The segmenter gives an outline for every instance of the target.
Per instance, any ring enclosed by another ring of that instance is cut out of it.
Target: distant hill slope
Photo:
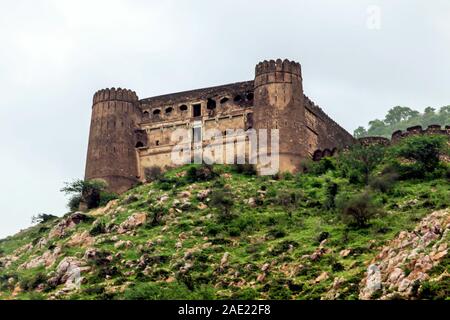
[[[0,299],[318,299],[398,298],[445,299],[449,295],[448,256],[450,217],[450,187],[448,178],[406,179],[393,182],[371,180],[370,192],[374,201],[346,199],[343,204],[349,214],[353,207],[364,212],[378,212],[360,227],[341,218],[339,196],[354,196],[369,187],[354,181],[353,175],[348,178],[339,173],[340,159],[327,159],[308,166],[309,173],[268,177],[259,177],[233,166],[189,166],[171,170],[157,181],[136,187],[100,208],[84,212],[69,213],[62,218],[42,223],[0,241]],[[371,174],[378,177],[377,169]]]
[[[396,106],[388,111],[386,117],[382,120],[376,119],[369,122],[367,130],[365,127],[358,127],[354,132],[354,137],[359,138],[369,136],[380,136],[390,138],[393,132],[400,130],[404,130],[409,127],[421,125],[424,129],[430,125],[438,125],[445,126],[450,125],[450,106],[443,106],[438,110],[431,107],[426,107],[423,113],[411,109],[407,107]]]

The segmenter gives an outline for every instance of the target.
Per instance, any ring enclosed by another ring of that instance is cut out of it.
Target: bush
[[[344,221],[350,224],[353,224],[360,228],[366,227],[371,219],[379,215],[381,212],[377,205],[375,203],[371,195],[367,191],[362,193],[351,197],[345,196],[341,197],[338,201],[338,206],[341,212],[342,217]]]
[[[89,233],[91,236],[95,236],[106,233],[106,226],[104,222],[99,222],[94,225],[89,232]]]
[[[255,300],[259,298],[260,294],[256,289],[252,288],[245,288],[241,289],[241,287],[238,291],[233,293],[232,298],[232,299],[241,300]]]
[[[432,135],[430,136],[422,135],[424,136],[412,136],[402,140],[398,144],[391,148],[390,153],[392,163],[397,169],[403,179],[418,178],[423,178],[428,174],[432,173],[439,167],[440,159],[439,160],[440,154],[448,154],[447,139],[445,136]]]
[[[57,217],[53,215],[49,214],[42,213],[35,216],[33,216],[32,219],[32,223],[35,224],[41,224],[52,220],[57,219]]]
[[[273,201],[276,204],[282,206],[287,209],[295,209],[300,202],[304,199],[304,194],[300,191],[293,189],[292,190],[288,189],[289,190],[281,190],[277,192]]]
[[[148,223],[147,226],[151,228],[155,226],[160,225],[162,220],[162,217],[168,213],[168,209],[166,208],[157,207],[153,207],[149,209],[149,216],[150,218]]]
[[[315,161],[306,162],[304,163],[305,171],[316,175],[321,175],[326,173],[327,171],[336,169],[335,159],[330,157],[326,157],[324,158],[323,158],[319,161],[313,162]]]
[[[185,284],[177,282],[171,283],[140,283],[134,286],[127,288],[122,297],[127,300],[191,300],[196,299],[209,300],[214,298],[214,292],[210,289],[202,287],[192,291],[188,289],[188,288]]]
[[[96,208],[102,203],[101,196],[102,192],[104,192],[107,186],[106,182],[102,180],[83,180],[79,179],[69,183],[65,181],[65,186],[60,190],[67,195],[72,195],[71,199],[69,200],[68,207],[73,211],[77,210],[76,204],[78,203],[78,206],[82,201],[86,204],[88,209]]]
[[[161,168],[157,166],[152,166],[144,169],[144,171],[145,179],[149,182],[155,181],[161,178],[163,174]]]
[[[210,206],[215,209],[218,214],[219,220],[222,222],[230,220],[233,216],[232,209],[234,205],[234,200],[231,193],[227,190],[217,190],[212,193],[210,200]]]
[[[241,233],[254,228],[257,224],[257,220],[254,214],[250,214],[246,213],[247,214],[242,214],[231,222],[229,226],[229,232],[231,236],[232,230],[235,235],[237,230],[237,235],[241,234]]]
[[[71,212],[76,211],[79,209],[80,204],[82,200],[82,196],[77,194],[78,195],[73,195],[69,200],[68,204],[67,205]]]
[[[269,294],[269,298],[272,300],[287,300],[291,298],[292,293],[288,287],[281,284],[276,283],[270,287]]]
[[[100,194],[100,199],[98,207],[99,206],[105,206],[109,202],[118,198],[118,196],[116,193],[101,191]]]
[[[324,207],[328,210],[333,209],[336,207],[335,203],[335,199],[338,192],[338,184],[337,184],[333,182],[329,182],[326,189],[326,199],[324,205]]]
[[[234,164],[232,168],[234,172],[250,176],[258,174],[257,173],[256,166],[252,164]]]
[[[21,279],[19,283],[21,289],[25,291],[30,291],[35,289],[41,284],[46,284],[47,280],[47,278],[44,273],[40,272],[38,272],[38,273],[30,275]]]
[[[208,181],[213,179],[217,177],[218,175],[214,170],[212,165],[202,164],[204,165],[198,166],[193,166],[188,169],[186,175],[186,180],[191,183],[197,182]]]
[[[386,148],[380,145],[372,145],[368,146],[354,145],[347,151],[339,154],[338,163],[338,167],[342,175],[348,178],[351,183],[361,183],[368,184],[370,175],[377,166],[381,164],[384,159]]]
[[[266,237],[269,239],[277,239],[282,238],[286,236],[286,232],[284,229],[277,227],[276,228],[270,229],[267,234]]]
[[[377,190],[383,193],[387,193],[387,192],[391,191],[395,183],[399,176],[396,172],[388,172],[378,176],[372,177],[369,181],[369,185],[373,190]]]

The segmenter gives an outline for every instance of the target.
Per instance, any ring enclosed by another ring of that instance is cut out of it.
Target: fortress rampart
[[[315,155],[316,150],[337,150],[355,143],[355,139],[309,99],[303,92],[303,78],[300,64],[294,61],[278,59],[260,62],[255,66],[255,76],[253,80],[212,87],[181,92],[140,99],[134,91],[114,88],[101,90],[94,94],[93,101],[85,179],[103,179],[108,183],[110,191],[122,193],[140,181],[146,181],[145,172],[147,168],[157,166],[163,169],[173,166],[171,159],[171,152],[175,144],[171,139],[173,132],[180,128],[191,130],[193,136],[200,136],[204,144],[208,142],[203,133],[210,129],[220,130],[225,136],[227,129],[238,130],[279,130],[280,171],[294,172],[300,169],[302,161]],[[236,140],[226,139],[226,144],[235,144]]]
[[[434,124],[436,125],[429,125],[427,128],[423,129],[422,126],[415,126],[407,128],[405,131],[400,130],[396,131],[392,134],[391,139],[380,137],[373,136],[360,138],[357,139],[357,143],[363,146],[378,145],[382,145],[386,146],[397,143],[401,140],[411,136],[420,135],[443,135],[448,136],[450,141],[450,126],[443,126]],[[318,161],[325,157],[332,156],[336,155],[339,150],[337,148],[331,149],[325,148],[327,149],[319,149],[314,152],[313,157],[313,161]]]

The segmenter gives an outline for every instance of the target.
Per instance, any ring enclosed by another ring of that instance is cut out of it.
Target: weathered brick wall
[[[101,179],[107,182],[110,191],[120,193],[126,191],[136,183],[138,174],[136,150],[135,149],[135,131],[140,120],[138,114],[137,105],[138,99],[136,94],[129,90],[112,88],[98,91],[94,96],[92,112],[86,166],[85,179]]]
[[[331,150],[336,149],[341,149],[347,146],[349,146],[355,143],[354,137],[333,120],[319,107],[312,102],[309,98],[305,96],[305,109],[307,110],[307,114],[310,114],[310,118],[314,118],[315,124],[312,128],[307,121],[306,126],[310,129],[309,132],[314,132],[317,137],[316,147],[309,148],[309,152],[311,156],[317,149],[323,150],[327,149]]]
[[[279,60],[263,61],[256,66],[255,71],[255,103],[253,115],[254,127],[258,132],[265,129],[270,130],[275,129],[279,129],[279,167],[281,172],[285,171],[294,172],[300,167],[302,159],[307,155],[307,135],[305,125],[305,110],[303,106],[303,99],[304,99],[300,64],[293,61],[277,59]]]

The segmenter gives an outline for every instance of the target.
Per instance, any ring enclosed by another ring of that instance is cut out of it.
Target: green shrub
[[[257,220],[254,214],[255,213],[246,213],[240,215],[230,223],[229,227],[237,230],[238,234],[245,231],[254,229],[257,224]]]
[[[89,233],[91,236],[95,236],[106,233],[106,226],[104,222],[98,222],[100,223],[96,223],[90,230]]]
[[[178,282],[171,283],[140,283],[126,289],[122,297],[127,300],[210,300],[214,298],[214,294],[213,289],[204,287],[195,288],[194,290],[190,291],[185,284]]]
[[[399,176],[396,172],[386,172],[381,175],[377,176],[371,177],[369,181],[369,185],[373,190],[377,190],[383,193],[386,193],[391,191],[395,183]]]
[[[32,223],[35,224],[40,224],[57,219],[57,216],[56,216],[49,214],[42,213],[32,217]]]
[[[336,169],[336,160],[333,158],[329,157],[325,157],[320,160],[321,161],[311,162],[305,163],[307,172],[310,173],[317,175],[321,175],[326,173],[327,171]]]
[[[280,284],[275,284],[271,286],[270,285],[269,294],[269,298],[272,300],[287,300],[291,298],[292,293],[288,287],[284,285]]]
[[[213,166],[211,165],[204,164],[200,166],[193,166],[188,169],[186,175],[186,180],[191,183],[211,180],[217,177],[218,175],[214,170]]]
[[[335,201],[338,191],[338,184],[337,184],[334,182],[330,182],[327,184],[326,191],[326,199],[324,205],[324,207],[328,210],[336,208]]]
[[[386,147],[379,145],[372,145],[368,146],[354,145],[348,151],[340,153],[338,159],[338,166],[339,170],[343,176],[349,178],[350,183],[361,183],[368,184],[370,175],[378,165],[382,163],[386,151]]]
[[[38,272],[38,273],[33,274],[26,276],[25,276],[20,280],[19,284],[21,289],[25,291],[30,291],[35,289],[41,284],[46,284],[47,280],[47,279],[46,275],[42,272]]]
[[[242,288],[244,289],[240,289],[232,294],[232,299],[241,300],[255,300],[259,298],[260,294],[256,289],[252,288]]]
[[[217,213],[220,221],[225,222],[223,221],[228,221],[234,216],[232,211],[234,204],[234,200],[232,195],[230,191],[226,190],[215,190],[210,197],[210,205]]]
[[[215,236],[222,232],[223,230],[223,225],[219,225],[215,223],[211,223],[213,224],[207,224],[205,227],[206,234],[210,236]]]
[[[375,203],[371,195],[367,192],[363,192],[363,193],[352,196],[345,195],[338,199],[338,206],[341,212],[341,215],[344,221],[350,224],[353,224],[360,228],[366,227],[371,219],[381,214],[381,210],[379,208]]]
[[[281,190],[277,192],[276,193],[275,197],[273,200],[274,203],[288,209],[295,209],[298,205],[304,198],[304,195],[302,191],[293,189],[290,189],[286,190]]]
[[[149,210],[149,221],[147,225],[149,227],[153,227],[161,224],[162,218],[162,217],[168,213],[168,209],[167,208],[155,207],[151,207]]]
[[[73,195],[72,198],[71,196],[67,205],[71,212],[77,211],[79,208],[80,204],[82,200],[82,199],[81,195]]]
[[[422,283],[418,291],[418,299],[437,300],[445,300],[449,298],[450,294],[450,278],[448,275],[440,281],[426,281]]]
[[[237,173],[240,174],[249,175],[247,176],[252,176],[257,174],[256,166],[252,164],[235,164],[233,165],[232,166],[232,170]]]
[[[286,231],[283,229],[279,227],[275,227],[275,228],[270,229],[268,233],[267,234],[267,238],[271,239],[275,239],[282,238],[286,236]]]
[[[69,183],[65,181],[65,186],[60,190],[67,195],[72,195],[68,205],[71,210],[76,211],[75,207],[77,203],[84,202],[88,209],[97,208],[101,203],[101,194],[106,190],[107,186],[106,182],[102,180],[83,180],[79,179]]]
[[[98,206],[105,206],[109,202],[118,198],[118,195],[115,193],[103,191],[101,191],[100,194],[100,200]]]
[[[403,139],[390,149],[390,155],[392,163],[397,169],[402,179],[423,178],[428,174],[433,173],[439,166],[440,159],[439,158],[441,154],[448,154],[447,137],[438,135],[421,135],[419,136],[413,136]]]

